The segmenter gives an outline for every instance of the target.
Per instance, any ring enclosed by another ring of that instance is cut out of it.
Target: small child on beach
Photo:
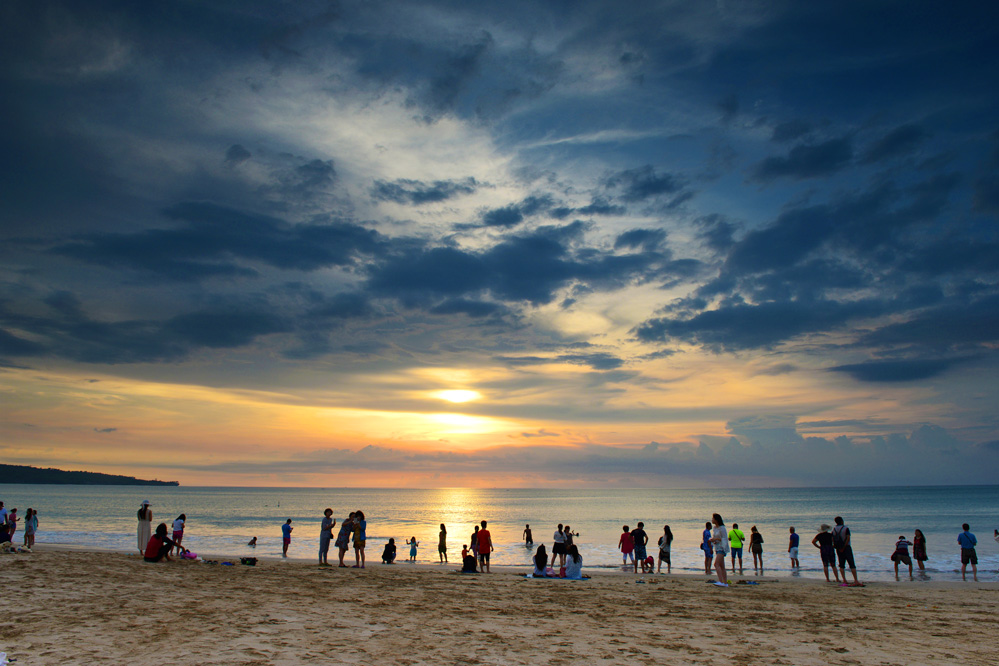
[[[416,563],[417,551],[419,544],[415,536],[410,537],[412,538],[405,543],[410,546],[409,559],[410,562]]]
[[[282,556],[286,558],[291,541],[291,534],[294,528],[291,526],[292,519],[288,518],[285,524],[282,525],[283,545]]]
[[[629,555],[633,564],[635,562],[634,547],[634,540],[628,525],[622,527],[623,531],[620,537],[618,546],[622,553],[622,559],[624,567],[628,565]]]
[[[173,521],[172,530],[172,539],[176,545],[177,552],[180,553],[186,522],[186,514],[181,514]]]
[[[246,544],[251,547],[255,547],[257,544],[257,537],[255,536],[251,538],[251,540]]]

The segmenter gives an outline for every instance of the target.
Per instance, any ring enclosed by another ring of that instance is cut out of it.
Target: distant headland
[[[128,476],[81,471],[67,471],[50,468],[39,468],[27,466],[0,464],[0,483],[11,484],[65,484],[88,485],[127,485],[156,486],[180,486],[178,481],[143,480]]]

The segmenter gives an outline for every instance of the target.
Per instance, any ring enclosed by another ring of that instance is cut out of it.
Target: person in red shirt
[[[172,548],[177,548],[179,552],[184,553],[188,552],[180,544],[175,542],[167,537],[167,527],[165,523],[160,523],[157,527],[153,535],[149,540],[144,555],[145,562],[158,562],[164,559],[170,561],[169,553]]]
[[[480,569],[484,568],[484,572],[490,573],[490,554],[493,550],[493,546],[490,533],[487,529],[487,520],[482,520],[480,524],[481,528],[478,532],[478,549],[480,564]]]

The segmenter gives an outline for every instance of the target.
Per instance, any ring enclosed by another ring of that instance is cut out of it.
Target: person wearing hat
[[[829,569],[831,565],[837,584],[840,580],[835,564],[835,551],[833,545],[833,540],[829,524],[822,524],[819,529],[819,533],[813,538],[812,543],[815,547],[819,548],[825,576],[827,582],[831,582],[829,576]]]
[[[137,514],[138,521],[137,538],[138,549],[141,555],[145,555],[146,550],[152,533],[151,524],[153,518],[149,500],[143,500]]]

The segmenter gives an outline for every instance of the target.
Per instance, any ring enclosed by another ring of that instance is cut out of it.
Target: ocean
[[[405,541],[414,536],[420,543],[417,562],[438,562],[437,539],[440,523],[447,525],[449,558],[455,562],[479,520],[487,519],[496,550],[491,563],[528,567],[532,551],[525,547],[522,535],[525,525],[530,523],[535,541],[550,548],[557,523],[570,524],[587,568],[621,566],[617,545],[622,526],[644,521],[651,555],[666,523],[674,534],[672,557],[674,572],[703,572],[703,556],[699,548],[704,524],[717,511],[729,527],[736,522],[747,535],[754,524],[763,536],[767,575],[792,576],[787,555],[788,527],[794,525],[801,538],[801,577],[822,578],[818,550],[809,544],[821,524],[840,514],[850,529],[861,580],[895,580],[890,555],[899,534],[911,539],[916,527],[927,537],[926,579],[960,580],[959,548],[955,539],[966,521],[978,538],[979,580],[999,581],[999,545],[993,539],[993,531],[999,524],[999,486],[838,488],[712,489],[403,489],[81,486],[0,484],[0,499],[23,516],[29,506],[39,511],[38,543],[72,544],[120,552],[136,552],[136,513],[143,498],[151,501],[155,524],[187,514],[184,545],[196,552],[272,557],[281,555],[281,523],[292,517],[294,529],[290,557],[315,559],[323,510],[330,506],[339,524],[351,510],[362,509],[367,517],[367,561],[379,564],[383,545],[395,537],[400,562],[409,556]],[[753,561],[747,547],[744,560],[751,574]],[[256,549],[245,545],[252,536],[259,537]]]

